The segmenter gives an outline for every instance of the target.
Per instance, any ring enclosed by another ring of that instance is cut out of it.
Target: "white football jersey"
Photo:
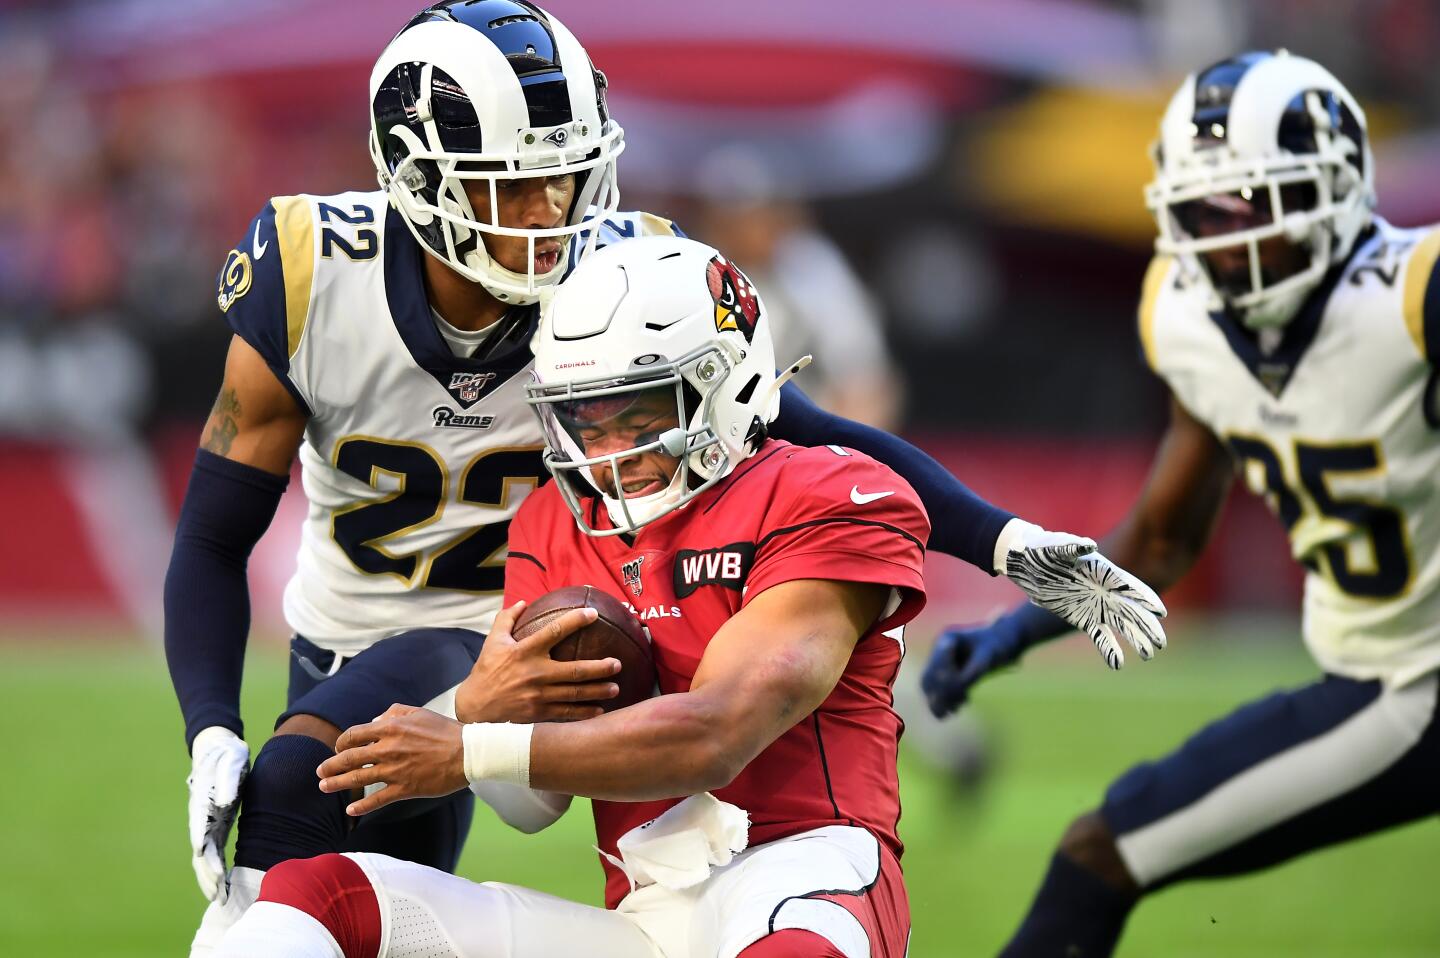
[[[1440,277],[1435,269],[1440,229],[1398,229],[1378,219],[1344,267],[1332,274],[1267,355],[1228,316],[1210,311],[1207,286],[1187,279],[1179,261],[1157,257],[1147,274],[1140,315],[1142,340],[1148,361],[1185,408],[1228,446],[1252,491],[1261,494],[1288,530],[1294,557],[1307,567],[1302,629],[1308,646],[1324,670],[1357,679],[1381,678],[1398,685],[1440,667],[1440,410],[1437,406],[1436,364],[1440,362]]]
[[[310,416],[300,454],[308,510],[296,570],[285,591],[284,610],[289,627],[319,645],[349,656],[389,635],[421,627],[463,627],[487,632],[501,602],[509,523],[526,495],[545,477],[539,424],[525,401],[536,307],[519,307],[506,316],[473,358],[457,358],[440,334],[425,293],[419,247],[383,192],[353,192],[335,195],[276,197],[257,216],[241,244],[230,253],[219,280],[219,304],[234,331],[254,347]],[[626,236],[676,234],[673,224],[649,213],[612,216],[598,239],[600,246]]]

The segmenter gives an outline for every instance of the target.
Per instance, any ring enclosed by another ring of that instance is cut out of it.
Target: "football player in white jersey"
[[[418,13],[382,53],[371,75],[372,147],[380,191],[276,197],[256,217],[220,272],[217,304],[234,331],[219,396],[204,431],[181,513],[166,586],[166,654],[192,753],[189,818],[195,874],[211,905],[193,948],[201,954],[252,899],[264,870],[282,860],[340,850],[369,850],[453,870],[470,818],[469,794],[346,821],[343,798],[318,792],[313,774],[343,728],[371,719],[394,703],[424,705],[466,677],[501,599],[509,519],[541,478],[543,439],[524,401],[538,300],[585,251],[627,236],[675,233],[670,222],[646,213],[619,213],[615,168],[624,135],[606,107],[604,78],[565,26],[525,0],[445,0]],[[891,465],[921,493],[936,525],[930,546],[1011,578],[1086,629],[1113,665],[1123,636],[1146,657],[1164,642],[1152,593],[1096,555],[1093,542],[1038,529],[979,499],[924,454],[893,437],[822,413],[789,386],[770,433],[802,445],[850,445]],[[288,706],[251,768],[238,708],[249,613],[245,562],[273,517],[297,454],[309,507],[295,574],[284,593],[285,618],[294,631]],[[488,698],[496,720],[531,721],[589,716],[612,690],[613,661],[554,665],[542,651],[494,678]],[[233,871],[226,873],[223,849],[243,795]],[[732,311],[749,308],[747,288],[716,291]]]
[[[1307,567],[1302,635],[1325,675],[1314,684],[1261,699],[1208,726],[1169,756],[1131,769],[1110,787],[1099,809],[1079,817],[1065,833],[1036,899],[1004,955],[1110,954],[1139,898],[1177,881],[1255,871],[1312,850],[1440,811],[1440,735],[1435,726],[1440,639],[1440,438],[1437,365],[1440,360],[1440,228],[1397,229],[1374,214],[1373,166],[1362,110],[1345,88],[1318,63],[1282,52],[1238,55],[1188,77],[1164,113],[1147,200],[1159,223],[1157,254],[1145,278],[1139,320],[1145,356],[1172,392],[1171,423],[1137,504],[1101,546],[1117,560],[1162,589],[1181,577],[1203,548],[1237,472],[1289,530],[1293,556]],[[938,642],[922,682],[937,716],[956,709],[977,679],[1066,628],[1054,617],[1030,605],[977,630],[952,629]]]

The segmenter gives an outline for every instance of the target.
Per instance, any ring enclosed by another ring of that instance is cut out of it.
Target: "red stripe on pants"
[[[381,941],[381,917],[377,896],[368,878],[358,864],[341,854],[326,854],[308,859],[293,859],[281,863],[266,871],[257,900],[277,903],[295,908],[315,918],[329,931],[341,948],[345,958],[377,958]]]

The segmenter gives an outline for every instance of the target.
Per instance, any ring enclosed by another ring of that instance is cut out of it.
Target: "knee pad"
[[[847,958],[838,948],[822,936],[809,931],[797,929],[786,929],[767,936],[752,944],[739,953],[738,958]]]
[[[298,734],[276,735],[266,742],[257,754],[243,787],[243,798],[246,805],[272,798],[293,803],[307,801],[313,794],[319,794],[316,769],[321,762],[334,755],[334,749],[317,739]]]
[[[344,793],[328,794],[320,792],[315,768],[334,753],[332,748],[310,736],[289,734],[273,737],[261,748],[243,785],[235,857],[235,864],[265,870],[291,858],[306,858],[339,850],[351,826],[344,811],[348,799]]]
[[[314,858],[287,860],[269,869],[262,884],[258,900],[287,906],[303,912],[322,924],[340,946],[346,958],[374,958],[378,955],[381,939],[381,915],[377,896],[366,874],[352,859],[339,854],[325,854]]]

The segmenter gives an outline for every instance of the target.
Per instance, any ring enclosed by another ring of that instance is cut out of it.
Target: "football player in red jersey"
[[[506,885],[476,884],[424,866],[364,852],[283,863],[268,873],[258,903],[225,938],[220,954],[363,956],[406,954],[423,940],[435,955],[498,956],[903,956],[909,935],[908,903],[899,870],[897,748],[901,727],[890,690],[904,651],[900,629],[923,605],[922,555],[930,524],[915,492],[888,467],[841,447],[803,448],[764,436],[777,404],[777,376],[764,307],[743,274],[713,249],[683,238],[637,239],[594,254],[560,289],[541,326],[531,399],[541,414],[554,481],[527,499],[511,528],[506,611],[498,617],[475,674],[503,649],[523,603],[560,587],[587,582],[628,602],[651,632],[660,696],[588,721],[529,725],[471,722],[490,683],[468,682],[457,697],[458,722],[424,710],[397,707],[380,720],[348,730],[320,771],[326,792],[388,783],[349,809],[359,815],[399,798],[445,794],[479,782],[591,797],[606,874],[606,911]]]

